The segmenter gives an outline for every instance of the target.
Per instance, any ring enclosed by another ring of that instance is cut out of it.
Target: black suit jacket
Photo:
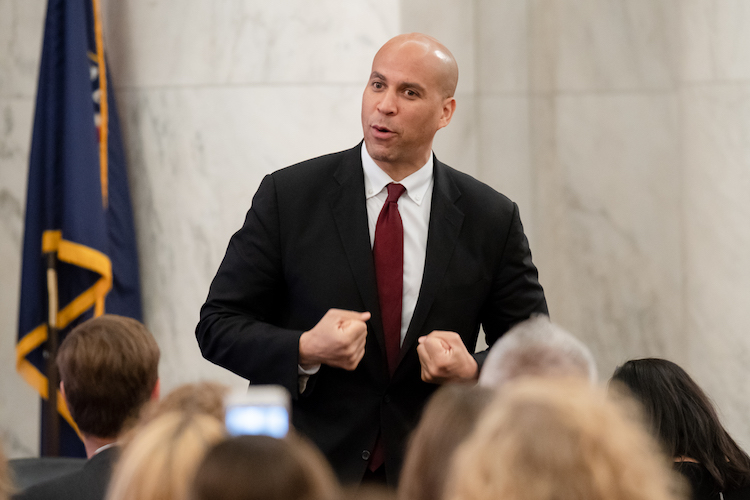
[[[360,482],[378,434],[382,430],[386,448],[386,470],[389,481],[396,483],[406,439],[418,420],[422,407],[437,386],[421,382],[416,338],[436,330],[458,331],[470,352],[474,352],[480,324],[484,326],[488,344],[492,345],[505,331],[534,312],[547,313],[546,304],[515,204],[488,186],[435,160],[433,193],[422,287],[394,375],[389,378],[368,226],[360,147],[310,160],[264,177],[242,227],[231,239],[226,255],[213,281],[195,333],[204,357],[257,384],[282,384],[293,394],[293,424],[323,450],[343,482]],[[312,328],[330,308],[371,312],[364,358],[354,372],[325,366],[309,380],[305,393],[298,394],[298,344],[301,333]],[[485,356],[477,354],[480,365]]]
[[[104,450],[90,458],[81,470],[67,475],[32,486],[14,496],[14,500],[104,500],[111,476],[113,466],[119,454],[119,448],[115,446]]]

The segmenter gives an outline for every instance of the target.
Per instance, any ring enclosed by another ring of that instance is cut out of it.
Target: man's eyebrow
[[[418,83],[414,82],[403,82],[399,84],[400,89],[401,88],[413,88],[421,92],[425,92],[425,87]]]
[[[386,78],[381,74],[375,71],[373,71],[370,76],[370,79],[377,78],[377,79],[386,80]]]

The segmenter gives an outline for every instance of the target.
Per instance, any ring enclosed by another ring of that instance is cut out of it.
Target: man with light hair
[[[548,317],[543,315],[537,315],[516,325],[495,343],[488,355],[479,378],[479,384],[484,387],[499,388],[511,380],[527,376],[558,378],[575,377],[588,379],[593,385],[597,379],[597,369],[593,356],[585,344],[563,329],[550,321]]]

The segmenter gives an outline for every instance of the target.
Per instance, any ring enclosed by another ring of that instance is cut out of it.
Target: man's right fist
[[[319,364],[323,364],[348,370],[355,370],[364,355],[367,331],[366,321],[371,317],[370,312],[359,312],[335,309],[330,309],[312,329],[302,334],[299,341],[299,364],[304,368]]]

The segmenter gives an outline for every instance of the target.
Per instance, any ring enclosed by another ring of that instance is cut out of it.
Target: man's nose
[[[382,94],[382,97],[378,104],[378,111],[382,113],[387,115],[394,114],[397,110],[397,105],[395,93],[389,89],[389,90]]]

